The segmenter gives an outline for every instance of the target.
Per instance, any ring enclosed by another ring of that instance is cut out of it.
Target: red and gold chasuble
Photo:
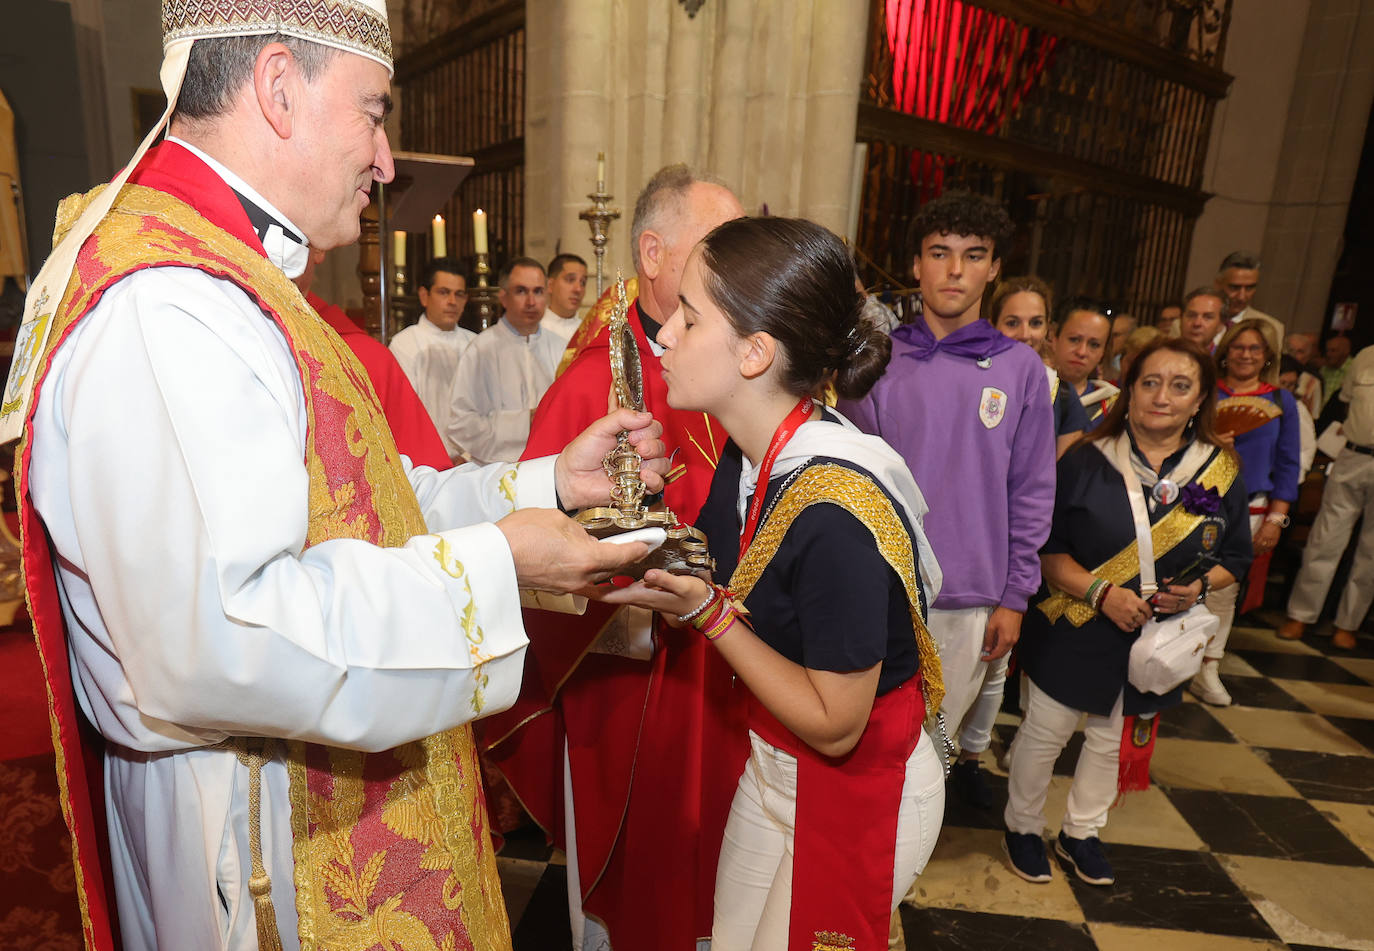
[[[510,948],[509,926],[497,876],[471,730],[467,725],[382,753],[372,754],[295,742],[286,743],[300,941],[304,951],[360,951],[377,946],[420,951]],[[157,266],[192,267],[240,286],[282,330],[301,374],[307,412],[306,460],[309,476],[308,545],[343,537],[394,547],[427,530],[377,398],[361,365],[338,336],[324,324],[281,271],[268,262],[230,188],[187,151],[169,142],[150,152],[104,221],[83,246],[69,286],[53,315],[54,331],[38,363],[40,387],[53,352],[108,288],[139,269]],[[105,843],[91,799],[101,796],[99,763],[83,748],[51,555],[27,482],[31,443],[26,433],[17,464],[25,575],[38,644],[45,665],[64,813],[70,828],[88,949],[114,949],[107,882],[98,857]],[[60,236],[94,194],[65,201],[56,225]]]

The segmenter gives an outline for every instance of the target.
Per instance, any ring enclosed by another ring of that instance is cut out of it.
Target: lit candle
[[[597,167],[597,180],[599,188],[604,185],[605,179],[605,152],[598,152]]]
[[[479,208],[473,214],[474,242],[474,251],[478,254],[486,254],[488,250],[488,239],[486,213]]]
[[[393,265],[396,267],[404,267],[406,263],[406,242],[407,236],[404,231],[393,231]]]
[[[445,220],[442,215],[436,213],[432,225],[432,257],[439,257],[447,256]]]

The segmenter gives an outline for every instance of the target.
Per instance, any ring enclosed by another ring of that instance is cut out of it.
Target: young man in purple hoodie
[[[951,736],[959,729],[960,758],[951,775],[955,791],[975,804],[990,808],[993,799],[977,760],[988,744],[988,732],[963,721],[981,691],[1000,689],[1028,600],[1041,583],[1038,551],[1049,533],[1055,490],[1055,439],[1052,406],[1044,366],[1033,349],[1019,345],[979,317],[984,291],[998,275],[1013,225],[1004,209],[990,198],[966,193],[948,193],[920,208],[912,228],[913,272],[922,292],[923,316],[892,333],[892,356],[885,375],[864,400],[839,407],[859,428],[882,437],[904,457],[929,505],[924,527],[943,570],[944,584],[930,611],[928,624],[940,649],[946,692],[942,710]]]

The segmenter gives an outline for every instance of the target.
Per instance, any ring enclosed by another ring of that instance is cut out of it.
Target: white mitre
[[[54,312],[65,293],[79,249],[108,212],[129,175],[165,129],[179,97],[192,45],[197,39],[281,33],[371,58],[393,73],[393,49],[385,0],[163,0],[161,16],[165,51],[159,76],[167,99],[167,109],[122,170],[96,200],[91,203],[49,257],[28,289],[23,320],[15,343],[13,361],[0,405],[0,445],[19,437],[27,416],[38,371],[37,358],[45,350]]]

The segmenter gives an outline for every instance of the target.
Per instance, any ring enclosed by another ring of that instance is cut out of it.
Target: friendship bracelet
[[[714,603],[714,606],[691,623],[696,630],[701,631],[711,627],[729,607],[729,602],[723,597]]]
[[[1106,582],[1100,578],[1095,578],[1090,584],[1085,592],[1084,599],[1090,606],[1096,608],[1096,597],[1101,588]]]
[[[719,593],[716,587],[713,585],[709,588],[707,598],[691,611],[686,614],[678,616],[678,620],[683,623],[690,623],[707,609],[717,598]]]
[[[1094,612],[1099,612],[1108,592],[1115,586],[1106,581],[1097,594],[1096,599],[1092,605]]]
[[[715,641],[732,626],[738,617],[738,613],[727,600],[727,607],[718,620],[709,628],[701,631],[708,641]]]

